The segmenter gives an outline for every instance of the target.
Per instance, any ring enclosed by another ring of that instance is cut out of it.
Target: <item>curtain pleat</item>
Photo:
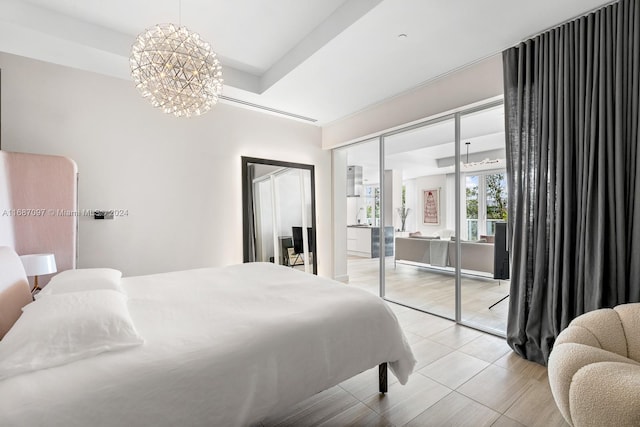
[[[575,317],[587,311],[640,300],[640,177],[635,170],[640,159],[638,126],[640,118],[640,0],[623,0],[551,30],[503,52],[505,91],[505,119],[507,146],[507,179],[509,187],[509,227],[512,273],[507,339],[512,348],[523,357],[545,364],[559,332]]]

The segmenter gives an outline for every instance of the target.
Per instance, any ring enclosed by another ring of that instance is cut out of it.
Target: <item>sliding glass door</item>
[[[347,260],[349,283],[369,289],[389,301],[447,318],[489,332],[505,335],[506,329],[509,265],[506,250],[506,196],[504,114],[501,100],[386,133],[363,143],[334,150],[334,195],[343,187],[350,188],[351,176],[364,176],[358,199],[351,200],[346,195],[334,200],[336,225],[342,219],[346,231],[344,256]],[[369,229],[366,251],[358,246],[357,232],[363,233],[361,228]],[[340,265],[339,244],[336,248],[336,266]],[[336,242],[341,242],[340,229],[336,227]]]
[[[455,233],[455,116],[449,116],[384,136],[384,184],[385,224],[392,236],[393,249],[386,259],[385,270],[385,297],[390,300],[451,319],[455,319],[455,272],[450,263],[450,251],[454,242],[451,238]]]
[[[509,290],[508,276],[509,277],[506,240],[507,202],[505,137],[504,130],[504,112],[502,104],[474,110],[460,114],[460,176],[463,187],[461,194],[461,226],[460,259],[461,278],[460,282],[461,308],[461,319],[464,323],[499,333],[505,333],[508,305],[505,300]]]

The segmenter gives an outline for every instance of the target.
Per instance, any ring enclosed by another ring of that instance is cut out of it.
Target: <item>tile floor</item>
[[[413,426],[494,426],[498,427],[513,426],[567,426],[553,401],[547,378],[546,368],[518,357],[509,348],[503,339],[464,327],[447,320],[390,303],[402,326],[418,361],[414,373],[405,386],[400,385],[390,373],[389,390],[386,395],[377,394],[377,368],[365,372],[308,399],[276,417],[264,421],[258,426]]]

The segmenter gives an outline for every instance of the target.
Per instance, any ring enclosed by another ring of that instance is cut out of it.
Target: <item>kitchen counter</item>
[[[362,224],[364,225],[347,225],[347,251],[348,255],[359,256],[369,258],[378,258],[380,255],[380,228]],[[384,228],[384,238],[385,256],[393,256],[394,231],[393,227],[388,226]]]

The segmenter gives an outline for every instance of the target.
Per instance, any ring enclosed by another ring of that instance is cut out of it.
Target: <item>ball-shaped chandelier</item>
[[[208,43],[202,40],[198,34],[190,31],[185,27],[172,24],[159,24],[154,27],[147,29],[138,36],[133,46],[130,61],[132,76],[143,97],[148,98],[152,105],[161,109],[166,113],[170,113],[177,117],[199,115],[208,111],[217,103],[223,84],[221,65]]]

